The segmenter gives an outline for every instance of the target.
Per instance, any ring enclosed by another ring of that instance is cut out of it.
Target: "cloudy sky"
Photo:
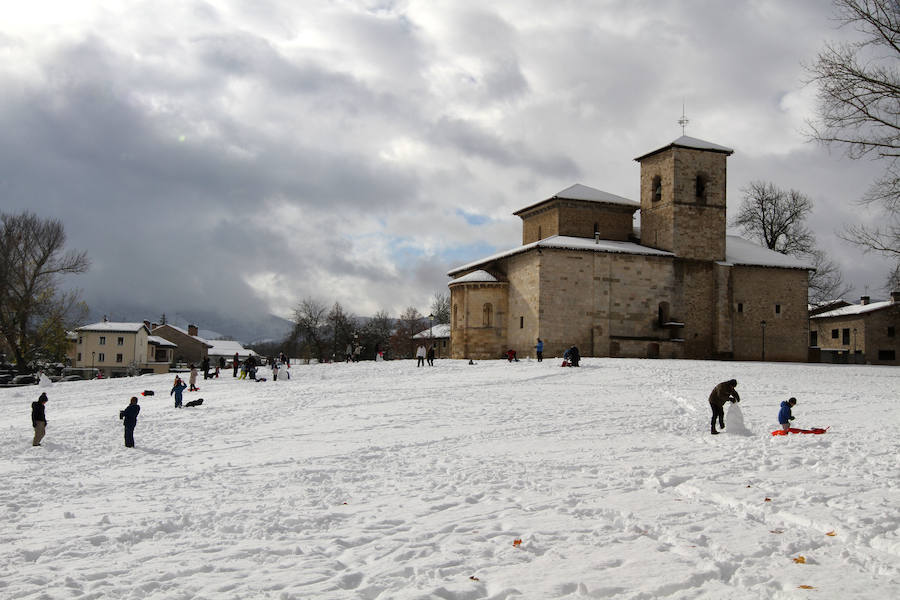
[[[888,264],[849,247],[834,235],[845,224],[875,219],[855,203],[882,168],[806,141],[803,128],[815,109],[815,89],[804,85],[803,63],[812,62],[825,40],[841,40],[853,32],[838,29],[824,0],[545,1],[381,0],[174,0],[87,2],[31,0],[0,7],[0,211],[28,210],[65,221],[71,247],[87,251],[93,262],[90,272],[73,280],[93,309],[132,304],[169,312],[215,308],[228,315],[262,307],[284,317],[306,296],[366,316],[382,309],[396,315],[409,305],[427,314],[434,292],[446,291],[447,269],[520,243],[521,221],[510,213],[578,182],[637,200],[639,169],[633,158],[667,144],[683,134],[677,122],[685,106],[688,134],[736,149],[728,164],[729,215],[734,216],[748,182],[761,179],[808,194],[816,205],[810,224],[855,291],[879,296]]]

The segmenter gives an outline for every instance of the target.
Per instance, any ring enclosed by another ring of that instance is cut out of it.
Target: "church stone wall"
[[[725,259],[726,207],[726,154],[674,147],[674,198],[675,202],[674,239],[674,253],[683,258],[718,261]],[[697,176],[703,179],[702,195],[697,194]]]
[[[641,163],[640,174],[640,186],[641,208],[640,218],[641,226],[641,243],[646,246],[668,251],[672,251],[674,247],[674,200],[672,191],[674,187],[674,155],[670,152],[662,152],[643,159]],[[653,182],[656,176],[660,177],[662,193],[660,200],[654,200]]]
[[[508,309],[508,286],[506,282],[490,283],[467,283],[451,285],[451,347],[450,354],[452,358],[499,358],[506,349],[506,328]],[[488,302],[491,306],[491,320],[489,325],[484,324],[484,307]]]
[[[547,208],[523,218],[523,236],[522,241],[523,245],[529,244],[554,235],[558,235],[559,231],[558,214],[556,209]]]
[[[588,205],[584,203],[569,202],[561,201],[559,205],[559,235],[587,238],[594,239],[594,226],[597,225],[601,239],[621,241],[627,241],[633,232],[633,209],[625,207],[618,207],[611,205]]]
[[[684,325],[683,332],[685,358],[712,358],[715,334],[715,305],[717,293],[715,275],[712,263],[675,258],[674,264],[677,293],[680,299],[677,305]]]
[[[762,360],[763,334],[765,337],[765,361],[792,361],[805,362],[807,358],[808,320],[808,276],[805,270],[742,266],[735,266],[732,270],[734,333],[734,358],[738,360]],[[761,321],[767,321],[764,335]]]
[[[577,345],[582,355],[588,356],[592,354],[593,337],[592,330],[598,287],[595,282],[595,253],[561,250],[543,249],[541,253],[539,312],[541,323],[537,335],[545,341],[545,357],[561,357],[565,350],[573,345]]]
[[[536,337],[542,337],[540,332],[539,297],[539,286],[543,255],[535,251],[510,257],[507,261],[506,268],[510,283],[508,305],[507,332],[508,346],[516,351],[518,357],[535,356]]]

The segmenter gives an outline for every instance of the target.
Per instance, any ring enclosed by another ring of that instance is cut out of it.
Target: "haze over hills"
[[[208,339],[233,339],[247,345],[262,341],[275,341],[284,339],[290,332],[293,326],[292,321],[270,314],[244,314],[237,316],[220,314],[216,311],[202,310],[179,311],[175,310],[167,311],[156,308],[151,309],[135,306],[118,306],[118,307],[90,310],[86,323],[102,321],[105,315],[110,321],[134,322],[148,320],[154,323],[160,323],[163,313],[169,324],[186,329],[190,323],[199,327],[199,336]]]

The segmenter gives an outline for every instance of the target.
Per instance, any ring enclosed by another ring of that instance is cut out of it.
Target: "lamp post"
[[[428,315],[429,323],[429,342],[433,348],[434,345],[433,338],[433,325],[434,315],[435,314],[431,313]]]
[[[853,355],[854,363],[856,362],[857,344],[857,328],[853,328]]]
[[[762,336],[762,355],[761,360],[765,362],[765,338],[766,328],[767,324],[765,320],[760,321]]]

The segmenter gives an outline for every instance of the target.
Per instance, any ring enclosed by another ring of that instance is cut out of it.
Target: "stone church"
[[[522,219],[522,245],[450,270],[451,357],[469,359],[499,358],[509,349],[515,349],[520,357],[533,356],[537,337],[545,341],[544,356],[561,356],[565,349],[575,344],[583,356],[614,357],[806,361],[808,333],[807,302],[809,265],[726,233],[726,161],[734,150],[684,135],[668,145],[634,159],[640,164],[640,203],[579,184],[513,213]],[[640,229],[633,226],[635,212],[640,210]]]

